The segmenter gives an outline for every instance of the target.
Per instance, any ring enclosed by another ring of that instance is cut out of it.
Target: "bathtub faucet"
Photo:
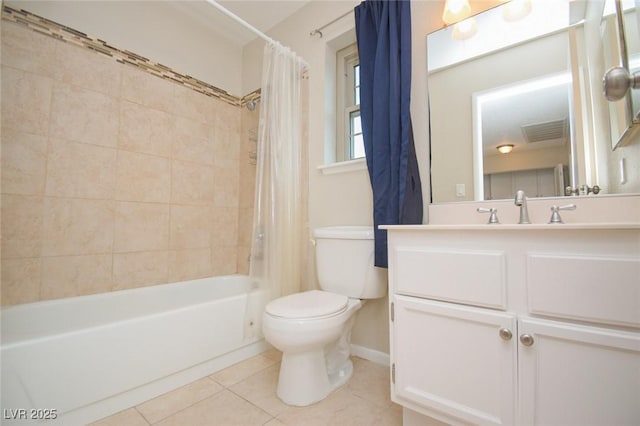
[[[524,190],[517,190],[514,201],[515,205],[520,207],[520,213],[519,224],[529,224],[531,223],[529,219],[527,205],[527,199]]]

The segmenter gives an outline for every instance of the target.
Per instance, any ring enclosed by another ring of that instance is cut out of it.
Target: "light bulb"
[[[460,21],[470,16],[471,12],[471,8],[469,4],[468,0],[446,0],[444,8],[442,18],[443,22],[447,25]]]
[[[530,0],[512,0],[503,6],[503,18],[507,21],[515,21],[523,18],[530,13],[532,5]]]
[[[457,40],[464,40],[470,38],[478,32],[478,26],[475,18],[471,17],[455,24],[452,33],[452,37]]]

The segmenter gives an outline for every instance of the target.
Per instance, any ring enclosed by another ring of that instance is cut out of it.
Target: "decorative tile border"
[[[57,23],[24,10],[17,10],[5,5],[2,10],[2,19],[24,25],[28,28],[39,33],[92,51],[112,58],[122,64],[133,66],[161,78],[171,81],[208,96],[217,98],[234,106],[244,106],[248,101],[260,99],[260,88],[242,97],[237,97],[219,88],[187,75],[176,72],[170,68],[129,51],[116,48],[99,39],[87,35],[76,30]]]
[[[260,100],[261,96],[261,89],[257,89],[252,92],[242,97],[241,102],[241,104],[243,107],[250,101],[256,102]]]

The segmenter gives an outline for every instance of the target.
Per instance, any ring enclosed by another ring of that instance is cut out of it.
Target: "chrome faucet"
[[[516,192],[514,201],[515,205],[520,207],[520,213],[519,224],[529,224],[531,223],[529,219],[527,205],[527,199],[524,190],[517,190]]]

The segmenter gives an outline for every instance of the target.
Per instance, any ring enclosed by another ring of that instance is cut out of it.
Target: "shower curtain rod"
[[[242,25],[253,32],[260,37],[266,41],[272,44],[279,44],[273,39],[269,37],[258,29],[233,13],[218,3],[214,0],[205,0],[210,4],[226,15]]]
[[[237,22],[254,33],[267,42],[273,45],[277,45],[281,46],[281,44],[275,40],[271,38],[255,27],[227,9],[214,0],[206,0],[206,2],[213,6],[221,12]],[[305,68],[309,68],[308,64],[303,58],[296,54],[299,60],[301,61]]]
[[[322,30],[334,23],[353,12],[353,10],[350,10],[345,13],[339,16],[331,21],[327,23],[322,26],[315,29],[308,34],[311,36],[315,36],[313,35],[319,34],[320,38],[324,37],[323,36]]]

